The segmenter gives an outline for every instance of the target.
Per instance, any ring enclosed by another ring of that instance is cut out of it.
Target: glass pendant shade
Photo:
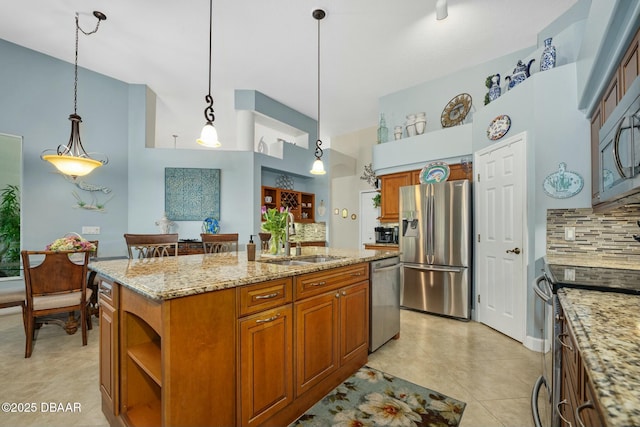
[[[318,175],[322,175],[326,174],[324,167],[323,161],[321,159],[317,158],[314,162],[310,171],[311,174]]]
[[[63,155],[52,154],[48,155],[44,155],[42,158],[51,163],[63,174],[75,177],[78,176],[84,176],[88,174],[98,167],[103,166],[102,162],[89,158],[85,158],[68,155]]]
[[[216,148],[221,146],[216,129],[212,122],[208,122],[203,128],[199,139],[197,139],[197,143],[203,146],[208,147]]]

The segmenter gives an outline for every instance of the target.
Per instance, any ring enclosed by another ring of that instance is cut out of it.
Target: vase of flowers
[[[283,255],[283,244],[286,234],[286,225],[287,217],[289,214],[288,208],[281,207],[280,209],[272,208],[267,209],[266,206],[262,206],[262,213],[264,220],[261,227],[263,231],[271,233],[271,237],[269,243],[269,253],[273,255]]]
[[[81,236],[75,233],[67,233],[64,237],[57,239],[51,243],[46,246],[45,250],[50,251],[73,251],[77,252],[90,251],[95,251],[96,248],[94,244],[88,241]]]

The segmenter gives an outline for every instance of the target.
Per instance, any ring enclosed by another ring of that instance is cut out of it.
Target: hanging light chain
[[[76,29],[75,34],[75,51],[74,84],[74,114],[77,114],[77,97],[78,75],[78,63],[79,31],[88,36],[97,32],[99,28],[101,21],[106,19],[106,16],[100,12],[95,11],[94,15],[98,20],[95,28],[93,31],[87,32],[82,29],[79,24],[79,13],[76,11],[75,18]]]
[[[208,123],[212,123],[215,121],[215,117],[213,107],[213,99],[211,94],[211,90],[212,58],[212,22],[213,18],[212,13],[212,0],[210,0],[210,17],[209,40],[209,78],[209,82],[208,84],[209,88],[208,93],[205,97],[205,101],[209,104],[204,111],[204,116]]]
[[[323,144],[320,138],[320,124],[321,104],[321,100],[320,96],[321,92],[320,81],[321,78],[320,61],[321,56],[320,51],[320,22],[326,15],[323,9],[317,9],[313,11],[312,16],[316,19],[318,23],[317,34],[317,65],[317,138],[315,150],[314,154],[317,160],[320,160],[323,154],[323,150],[319,147]]]

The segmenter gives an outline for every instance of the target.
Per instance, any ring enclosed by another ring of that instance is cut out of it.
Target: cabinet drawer
[[[237,295],[239,316],[243,316],[292,302],[292,282],[291,278],[285,278],[237,288]]]
[[[97,291],[98,293],[98,302],[103,303],[109,304],[113,308],[117,308],[117,304],[118,300],[117,296],[118,290],[118,286],[102,278],[100,278]]]
[[[347,285],[369,279],[369,263],[362,263],[353,265],[342,267],[320,272],[301,275],[295,278],[295,296],[296,300],[312,296]]]

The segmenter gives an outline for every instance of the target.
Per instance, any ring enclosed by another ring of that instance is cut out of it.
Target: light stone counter
[[[302,256],[319,255],[327,255],[341,258],[326,262],[303,265],[288,266],[259,262],[275,258],[256,254],[256,261],[247,261],[247,253],[243,251],[227,253],[140,259],[125,259],[90,262],[89,268],[108,278],[117,282],[151,299],[164,300],[229,288],[343,266],[397,256],[398,251],[337,249],[321,247],[302,247]],[[283,259],[287,257],[276,257]]]
[[[564,288],[557,292],[566,317],[573,329],[586,369],[594,387],[595,393],[602,407],[606,425],[610,427],[640,425],[640,296],[616,293]]]

